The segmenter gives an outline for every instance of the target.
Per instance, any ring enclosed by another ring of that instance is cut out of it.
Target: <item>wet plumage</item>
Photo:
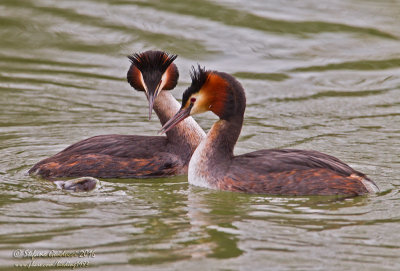
[[[186,174],[189,161],[194,150],[205,135],[202,130],[192,118],[186,122],[172,130],[165,136],[118,135],[114,134],[96,136],[78,142],[49,158],[42,160],[30,169],[28,173],[52,180],[62,177],[78,177],[87,176],[103,178],[142,178],[168,176]],[[133,55],[129,57],[132,63],[127,75],[128,81],[136,90],[145,92],[149,102],[149,117],[153,107],[162,125],[179,110],[179,104],[176,100],[167,90],[175,87],[179,75],[177,67],[173,63],[176,57],[159,51],[148,51],[143,53]],[[186,125],[188,129],[184,129]]]
[[[246,100],[243,88],[239,82],[231,75],[215,71],[208,71],[199,67],[192,72],[192,85],[184,92],[180,111],[168,122],[164,126],[162,131],[168,131],[181,120],[191,115],[209,111],[215,113],[220,119],[212,127],[205,138],[200,144],[192,156],[189,166],[189,183],[209,188],[225,190],[276,195],[358,195],[379,191],[375,183],[362,173],[355,170],[335,157],[315,151],[288,149],[270,149],[257,151],[237,156],[233,156],[233,150],[239,136],[242,126]]]
[[[267,191],[268,194],[285,195],[302,195],[306,190],[308,194],[328,195],[335,194],[357,195],[367,193],[367,189],[362,185],[360,185],[359,177],[366,178],[365,175],[354,170],[347,165],[336,158],[319,152],[302,150],[286,149],[279,150],[262,150],[234,157],[228,173],[224,178],[225,190],[234,190],[255,193],[258,191]],[[246,183],[241,184],[232,180],[246,180]],[[269,180],[261,182],[257,180]]]

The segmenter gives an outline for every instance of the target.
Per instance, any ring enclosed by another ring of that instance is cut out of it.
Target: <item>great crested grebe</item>
[[[242,127],[246,101],[244,90],[240,83],[232,76],[226,73],[215,71],[208,71],[199,66],[197,71],[194,67],[191,74],[192,82],[191,86],[183,93],[182,106],[175,116],[164,125],[161,132],[167,132],[180,122],[191,115],[197,114],[207,111],[211,111],[219,117],[219,121],[215,123],[195,151],[189,163],[188,179],[191,184],[208,188],[232,191],[277,195],[358,195],[380,191],[375,183],[363,174],[355,170],[335,157],[315,151],[288,149],[271,149],[261,150],[237,156],[234,156],[233,151]]]
[[[157,177],[178,175],[187,173],[187,169],[191,156],[205,134],[201,127],[191,118],[168,132],[166,137],[161,136],[118,135],[114,134],[95,136],[76,143],[51,157],[40,161],[29,170],[29,174],[38,175],[46,179],[53,180],[60,177],[79,177],[86,176],[104,178],[136,178]],[[144,91],[148,99],[149,105],[149,118],[153,107],[163,126],[179,109],[180,105],[168,90],[172,89],[176,86],[179,75],[177,67],[173,62],[177,56],[158,51],[148,51],[128,56],[131,61],[131,65],[127,75],[127,79],[131,86],[139,91]]]

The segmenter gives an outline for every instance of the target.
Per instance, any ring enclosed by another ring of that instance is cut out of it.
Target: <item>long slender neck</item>
[[[188,182],[194,185],[211,188],[218,188],[221,181],[224,177],[229,169],[232,160],[234,156],[233,151],[235,145],[238,139],[241,129],[243,121],[243,115],[230,118],[229,120],[218,120],[211,128],[206,137],[200,144],[195,151],[190,161],[188,171]]]
[[[189,117],[177,125],[172,129],[166,133],[168,139],[171,143],[182,144],[188,145],[191,151],[190,156],[204,137],[205,137],[205,133],[202,129],[192,117]],[[169,91],[161,91],[156,99],[153,107],[162,125],[163,125],[179,111],[180,105],[176,99],[172,95]]]
[[[228,120],[220,120],[215,123],[214,124],[209,131],[205,140],[205,147],[202,151],[208,152],[208,156],[210,164],[215,164],[227,159],[230,159],[234,157],[233,151],[240,134],[243,122],[243,115],[237,115],[232,117]]]
[[[228,74],[219,72],[215,72],[216,75],[224,80],[228,84],[224,90],[226,94],[225,103],[222,110],[216,114],[220,116],[220,120],[215,123],[207,135],[206,144],[212,154],[207,157],[209,157],[216,162],[221,161],[224,159],[233,157],[233,149],[239,137],[243,123],[244,115],[246,104],[246,99],[244,90],[240,83],[234,78]]]

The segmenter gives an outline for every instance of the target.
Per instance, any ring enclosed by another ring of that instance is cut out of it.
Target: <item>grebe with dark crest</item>
[[[195,151],[189,163],[188,179],[191,184],[208,188],[224,190],[275,195],[346,195],[353,196],[380,191],[375,183],[364,174],[355,170],[335,157],[315,151],[288,149],[271,149],[261,150],[237,156],[234,156],[233,151],[242,127],[246,102],[244,89],[234,77],[226,73],[206,70],[199,66],[198,69],[193,68],[191,75],[192,85],[183,93],[182,106],[175,116],[164,125],[161,132],[167,132],[180,122],[191,115],[211,111],[219,117],[219,121],[215,123]]]
[[[191,156],[205,134],[201,128],[191,117],[183,123],[170,130],[165,136],[154,136],[120,135],[115,134],[95,136],[76,143],[51,157],[40,161],[30,169],[29,173],[51,180],[62,177],[79,177],[86,176],[102,178],[140,178],[169,176],[186,174]],[[127,56],[131,61],[131,65],[127,75],[127,79],[131,86],[139,91],[144,91],[149,103],[149,119],[153,108],[163,125],[179,110],[180,105],[168,90],[172,89],[176,86],[179,75],[177,67],[173,62],[177,56],[160,51],[147,51]]]

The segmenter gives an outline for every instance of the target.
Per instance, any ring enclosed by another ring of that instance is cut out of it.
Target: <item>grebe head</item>
[[[222,120],[229,120],[233,116],[238,114],[243,116],[245,107],[245,96],[244,91],[240,83],[232,76],[226,73],[214,71],[206,70],[200,66],[196,68],[192,67],[191,76],[192,81],[191,86],[184,91],[182,101],[182,105],[178,113],[165,124],[160,132],[166,132],[171,129],[181,121],[191,115],[199,114],[207,111],[211,111],[215,114]]]
[[[131,86],[137,90],[145,92],[149,103],[149,118],[150,120],[153,107],[154,101],[159,93],[163,90],[171,90],[177,85],[179,74],[177,67],[173,62],[178,56],[159,51],[146,51],[141,53],[135,53],[129,56],[128,57],[132,63],[128,72],[127,73],[127,79]]]

